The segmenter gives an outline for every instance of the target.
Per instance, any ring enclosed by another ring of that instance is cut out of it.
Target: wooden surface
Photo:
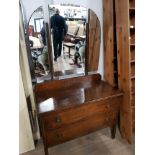
[[[46,124],[45,127],[47,129],[53,129],[61,127],[65,125],[69,125],[70,124],[81,120],[86,119],[86,118],[98,113],[104,113],[108,110],[109,114],[110,112],[111,114],[116,107],[117,110],[118,106],[116,103],[117,103],[117,99],[109,99],[106,101],[104,101],[104,105],[102,100],[94,102],[94,104],[83,104],[81,108],[81,106],[79,106],[75,108],[70,108],[66,110],[61,111],[60,110],[59,115],[55,116],[56,113],[54,112],[51,113],[49,117],[48,114],[44,115],[44,119]],[[113,102],[112,104],[108,104],[111,102]],[[103,116],[105,116],[104,114]]]
[[[81,136],[88,134],[92,132],[103,128],[109,126],[110,123],[113,123],[116,116],[110,116],[107,120],[107,117],[103,115],[105,113],[99,113],[101,114],[94,115],[85,120],[78,122],[72,124],[68,126],[64,126],[63,128],[59,128],[56,130],[48,130],[47,133],[47,144],[48,146],[52,146],[65,142],[69,140],[74,139]],[[116,109],[115,111],[117,111]]]
[[[135,47],[135,43],[134,16],[133,9],[134,11],[134,1],[132,0],[115,0],[116,8],[116,18],[117,38],[117,44],[118,64],[118,79],[119,89],[124,91],[124,100],[122,103],[120,111],[120,127],[122,135],[125,138],[131,143],[132,135],[133,121],[132,117],[133,109],[131,105],[134,100],[133,98],[134,90],[135,67],[134,60],[135,56],[134,55]],[[132,11],[132,16],[131,13],[131,9]]]
[[[101,31],[100,22],[96,14],[91,10],[90,9],[88,17],[89,19],[88,18],[89,26],[89,37],[88,41],[90,42],[86,43],[89,45],[88,50],[88,72],[95,71],[99,70],[98,69],[99,60],[100,52],[101,35]]]
[[[105,127],[110,127],[111,131],[112,138],[116,137],[115,136],[116,127],[118,115],[119,110],[122,99],[123,93],[120,91],[112,87],[108,84],[102,81],[101,82],[101,77],[99,74],[97,74],[86,76],[62,80],[55,80],[36,85],[35,90],[34,88],[38,110],[38,115],[40,128],[44,143],[45,155],[48,155],[48,148],[50,147],[67,141],[90,133],[97,130],[101,129]]]
[[[56,90],[49,90],[42,92],[38,94],[39,96],[37,99],[38,102],[40,102],[38,106],[38,112],[41,113],[53,111],[58,110],[62,110],[62,109],[74,107],[80,105],[86,104],[92,101],[99,100],[105,100],[109,98],[114,97],[122,96],[122,92],[121,94],[116,88],[116,90],[111,88],[106,84],[103,82],[104,83],[99,83],[94,85],[92,90],[92,87],[82,88],[73,88],[66,90],[64,88],[60,90],[57,89],[57,92],[53,92]]]
[[[114,10],[113,5],[113,0],[104,0],[103,3],[103,14],[104,18],[103,22],[104,38],[104,77],[107,82],[113,86],[115,85],[114,80],[114,62],[113,64],[114,56],[114,18],[113,13]]]
[[[100,83],[101,77],[99,74],[95,74],[93,75],[85,76],[77,77],[69,79],[59,80],[55,80],[47,81],[44,83],[37,84],[34,89],[36,95],[41,95],[45,90],[45,92],[49,90],[53,90],[57,89],[62,90],[62,85],[64,89],[68,87],[75,87],[79,88],[83,86],[83,84],[85,84],[84,86],[90,87],[90,85],[99,81]]]

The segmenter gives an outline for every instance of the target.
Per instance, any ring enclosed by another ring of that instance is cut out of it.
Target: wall
[[[26,97],[28,97],[30,95],[31,100],[32,104],[32,108],[35,109],[35,105],[33,91],[30,73],[29,65],[27,55],[26,47],[25,42],[24,35],[23,31],[24,33],[22,22],[22,17],[20,13],[19,24],[20,34],[19,43],[20,41],[20,46],[19,56],[21,71],[23,80],[24,88]]]
[[[28,114],[28,110],[27,108],[25,95],[23,83],[21,72],[21,70],[19,70],[19,153],[23,153],[28,151],[34,149],[34,145],[32,132],[31,129],[30,122]]]
[[[20,0],[21,3],[23,7],[25,14],[27,20],[29,20],[29,19],[32,14],[38,7],[43,6],[45,11],[46,8],[47,10],[47,4],[51,4],[52,2],[52,0]]]
[[[101,27],[101,34],[103,34],[103,12],[102,14],[103,9],[102,0],[95,0],[97,1],[91,0],[71,0],[73,1],[67,0],[32,0],[21,0],[22,3],[25,11],[27,20],[29,20],[29,19],[31,15],[34,11],[36,9],[41,6],[43,6],[44,10],[44,14],[46,17],[45,21],[46,20],[48,20],[48,4],[59,4],[63,3],[72,4],[70,3],[74,4],[81,5],[88,8],[92,9],[97,15],[100,21]],[[103,77],[104,70],[104,66],[103,59],[104,61],[103,52],[103,35],[101,35],[101,39],[100,54],[99,66],[98,71],[102,76]]]
[[[21,11],[20,13],[19,24],[19,65],[20,67],[19,76],[20,74],[19,79],[20,79],[19,84],[20,88],[19,89],[19,127],[19,149],[20,153],[26,152],[31,150],[34,149],[34,144],[33,136],[31,128],[30,123],[27,106],[26,99],[26,97],[30,96],[33,110],[36,109],[34,99],[32,86],[30,72],[28,62],[26,49],[24,37],[22,21],[21,15]],[[36,136],[35,139],[38,135],[39,138],[39,131]]]

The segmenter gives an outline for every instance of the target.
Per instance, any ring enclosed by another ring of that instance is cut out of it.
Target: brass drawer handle
[[[57,123],[61,123],[61,119],[58,115],[55,119],[56,124]]]
[[[63,134],[61,133],[57,133],[57,138],[62,138],[63,136]]]

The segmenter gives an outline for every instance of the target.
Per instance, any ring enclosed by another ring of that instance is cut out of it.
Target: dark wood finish
[[[73,78],[69,79],[48,81],[44,83],[38,84],[36,85],[34,90],[38,109],[39,124],[44,143],[45,155],[48,155],[48,148],[55,145],[60,144],[69,140],[88,134],[92,132],[106,127],[110,127],[111,131],[111,137],[114,138],[115,136],[118,114],[120,106],[122,101],[123,93],[117,89],[112,87],[107,83],[102,81],[100,74],[90,75],[86,76]]]
[[[130,10],[129,13],[130,20],[129,18],[130,22],[130,28],[135,28],[135,10]]]
[[[89,33],[86,35],[89,35],[89,39],[88,42],[89,40],[88,46],[89,44],[88,57],[88,72],[97,71],[98,69],[99,59],[100,53],[100,49],[101,35],[101,31],[100,22],[97,16],[93,11],[89,9],[89,14],[88,18],[89,22]]]
[[[129,0],[129,9],[135,9],[135,0]]]
[[[112,113],[114,109],[118,109],[118,107],[117,103],[119,98],[115,99],[109,99],[105,101],[101,100],[102,101],[94,101],[94,104],[84,104],[81,108],[81,106],[74,108],[75,107],[71,108],[71,107],[68,109],[63,111],[57,112],[52,112],[50,115],[44,116],[44,123],[46,124],[45,127],[48,131],[48,129],[53,129],[61,127],[65,125],[68,125],[81,120],[86,119],[86,118],[91,116],[91,115],[99,113],[103,113],[103,114],[107,112],[111,114]],[[40,108],[41,106],[39,108],[39,111],[44,111],[44,110]],[[76,95],[78,95],[77,93]]]
[[[135,0],[129,0],[129,17],[130,33],[130,44],[129,48],[130,48],[130,74],[131,80],[130,78],[131,82],[130,80],[131,85],[130,90],[130,96],[131,96],[130,100],[132,115],[132,129],[134,133],[135,129]]]
[[[51,81],[53,78],[53,73],[54,71],[53,66],[53,62],[52,64],[53,60],[52,51],[51,38],[50,34],[51,34],[50,32],[50,28],[48,23],[45,23],[46,33],[47,38],[46,39],[48,50],[48,59],[49,65],[51,76]]]
[[[135,46],[130,45],[130,60],[135,60]]]
[[[98,74],[93,74],[95,75],[91,75],[78,77],[66,79],[61,80],[47,81],[43,83],[37,84],[34,89],[36,97],[38,98],[38,94],[41,98],[42,95],[44,98],[46,92],[48,96],[48,90],[52,91],[52,93],[56,90],[62,91],[63,89],[67,89],[69,87],[75,88],[79,88],[83,87],[84,88],[88,88],[95,83],[96,83],[100,82],[101,78],[102,77]],[[43,99],[42,100],[43,102]]]

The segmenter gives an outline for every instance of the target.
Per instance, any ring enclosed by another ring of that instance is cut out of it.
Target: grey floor
[[[58,145],[49,149],[49,155],[134,155],[134,150],[135,152],[134,145],[134,140],[132,145],[127,143],[126,140],[122,139],[117,129],[116,137],[114,140],[110,138],[110,131],[107,127],[107,129],[100,130],[91,134],[84,136],[68,142]],[[23,155],[44,155],[43,145],[41,140],[40,140],[37,145],[35,150],[22,154]]]

